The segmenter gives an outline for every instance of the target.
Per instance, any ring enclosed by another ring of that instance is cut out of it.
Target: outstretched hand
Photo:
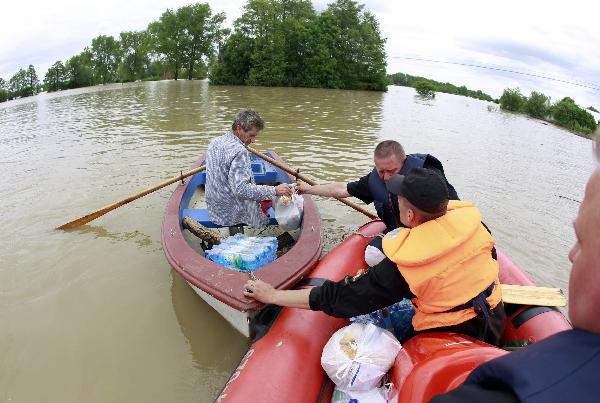
[[[261,280],[248,280],[245,285],[243,294],[247,297],[249,297],[266,304],[270,304],[274,303],[276,290],[273,286]]]
[[[299,194],[305,194],[309,192],[309,190],[312,186],[304,182],[300,182],[300,181],[295,184],[295,189],[298,193]]]
[[[275,187],[276,195],[279,196],[291,196],[293,192],[293,190],[291,186],[287,184],[280,184],[276,186]]]

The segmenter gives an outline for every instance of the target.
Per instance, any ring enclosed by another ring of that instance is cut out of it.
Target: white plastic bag
[[[385,386],[364,391],[345,391],[336,386],[334,389],[331,401],[331,403],[347,403],[351,400],[354,399],[359,402],[378,403],[385,403],[388,401],[389,389]]]
[[[401,349],[401,345],[391,333],[372,324],[353,323],[340,329],[333,335],[324,347],[321,359],[322,366],[332,381],[341,389],[345,391],[364,391],[372,389],[378,386],[382,378],[386,374],[393,364],[396,356]]]
[[[275,198],[274,203],[275,217],[280,227],[286,231],[297,229],[301,223],[303,211],[303,197],[296,194],[292,194],[291,198],[284,196]]]

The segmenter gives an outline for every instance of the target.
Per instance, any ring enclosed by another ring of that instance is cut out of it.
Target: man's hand
[[[312,186],[304,182],[297,182],[295,186],[295,190],[299,193],[297,194],[309,194],[309,192],[312,187]]]
[[[261,280],[248,280],[245,285],[243,294],[247,297],[249,297],[266,304],[271,304],[275,303],[275,295],[277,290],[269,284]]]
[[[276,195],[279,196],[291,196],[293,192],[292,188],[290,185],[286,184],[281,184],[276,186],[275,187]]]

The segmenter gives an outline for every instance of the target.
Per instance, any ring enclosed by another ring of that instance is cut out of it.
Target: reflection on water
[[[172,273],[160,249],[160,226],[166,202],[176,184],[117,209],[77,230],[57,233],[52,228],[155,185],[187,169],[212,138],[225,132],[238,109],[254,106],[264,117],[268,126],[258,139],[257,149],[274,149],[288,164],[322,182],[355,180],[372,169],[372,151],[379,140],[397,138],[408,152],[429,152],[443,161],[446,173],[462,198],[476,202],[501,246],[542,285],[566,288],[568,273],[567,251],[574,238],[570,224],[582,198],[585,181],[593,167],[589,141],[525,117],[488,109],[485,102],[440,93],[432,102],[419,100],[411,89],[391,87],[387,93],[309,89],[246,87],[213,87],[204,82],[179,81],[108,85],[41,95],[0,104],[0,227],[2,231],[0,243],[0,354],[0,400],[65,402],[212,401],[242,356],[248,344],[194,294],[181,279]],[[333,200],[316,198],[324,221],[326,251],[366,221],[366,217]]]
[[[197,373],[191,379],[193,383],[190,387],[194,395],[199,397],[197,401],[202,401],[201,396],[205,396],[207,401],[214,400],[231,375],[231,370],[223,366],[223,362],[238,364],[239,358],[245,354],[249,342],[239,333],[232,330],[228,323],[224,320],[209,306],[203,302],[186,282],[179,276],[172,272],[172,285],[171,292],[174,311],[181,330],[186,339],[189,346],[194,367]]]

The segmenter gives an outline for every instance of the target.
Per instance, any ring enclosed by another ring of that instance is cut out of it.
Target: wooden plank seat
[[[211,221],[208,210],[206,209],[184,209],[182,213],[182,217],[188,216],[203,226],[207,228],[222,228],[223,226],[217,224]],[[275,218],[275,214],[274,210],[271,206],[267,211],[270,217],[268,225],[278,225],[278,224]]]

